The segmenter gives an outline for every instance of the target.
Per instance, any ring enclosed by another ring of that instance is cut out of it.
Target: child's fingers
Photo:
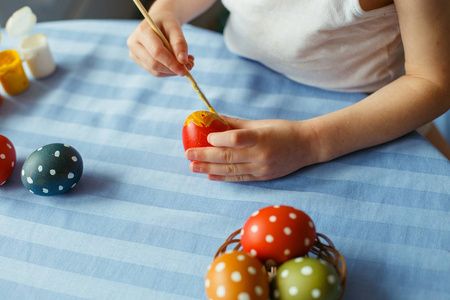
[[[130,50],[130,57],[139,65],[147,71],[152,74],[156,76],[172,76],[176,74],[168,68],[163,64],[153,57],[152,53],[161,47],[163,47],[161,51],[165,49],[162,43],[147,23],[143,21],[135,30],[130,36],[127,41],[127,44]],[[173,57],[172,60],[177,61]]]
[[[255,145],[258,139],[257,132],[253,130],[243,129],[236,129],[232,130],[221,132],[210,133],[207,138],[210,144],[216,147],[250,147]]]
[[[194,57],[192,55],[188,55],[188,64],[187,62],[186,67],[189,69],[187,70],[191,70],[193,68],[194,64]]]
[[[179,63],[185,65],[189,63],[188,49],[188,45],[186,41],[180,26],[172,22],[165,25],[165,29],[167,36],[167,38],[174,52],[174,56],[175,56]]]
[[[155,33],[152,33],[151,43],[147,44],[144,44],[144,46],[152,58],[153,58],[158,62],[162,64],[174,73],[183,77],[186,73],[185,67],[176,60],[173,54],[165,47],[163,43]],[[154,70],[156,67],[156,65],[153,65]]]
[[[170,51],[170,50],[166,48],[163,42],[160,38],[150,27],[150,25],[144,22],[139,27],[137,34],[137,40],[134,47],[137,51],[139,44],[143,46],[146,50],[148,54],[146,55],[140,55],[141,60],[147,64],[147,68],[155,71],[153,72],[161,72],[169,74],[170,72],[165,71],[161,68],[160,64],[164,65],[167,69],[174,73],[173,75],[178,74],[176,75],[184,76],[186,72],[184,65],[178,62],[178,61]]]
[[[229,164],[242,163],[246,163],[250,161],[249,153],[248,148],[235,149],[229,148],[207,147],[201,148],[191,148],[187,150],[185,154],[186,158],[192,161],[204,162],[213,163],[219,163],[223,164],[225,163]]]
[[[174,76],[175,74],[169,69],[149,55],[146,49],[141,45],[136,45],[132,51],[130,48],[130,57],[140,66],[153,75],[159,77]]]
[[[236,175],[241,175],[250,174],[253,170],[253,169],[250,163],[238,163],[234,164],[220,163],[207,163],[195,161],[190,164],[190,168],[192,172],[196,173],[209,174],[229,176]]]
[[[216,181],[240,182],[253,181],[267,180],[265,179],[256,177],[256,176],[250,174],[238,175],[230,175],[232,176],[222,175],[208,174],[207,177],[209,180]]]

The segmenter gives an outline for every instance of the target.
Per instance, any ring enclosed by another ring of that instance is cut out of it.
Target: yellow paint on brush
[[[194,83],[192,85],[195,90],[201,99],[205,104],[211,112],[217,115],[217,113],[213,108],[209,102],[206,97],[198,86],[198,84],[197,86],[194,80],[193,81]]]

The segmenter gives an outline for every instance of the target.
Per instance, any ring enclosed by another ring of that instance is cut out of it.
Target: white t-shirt
[[[401,40],[397,14],[395,6],[391,5],[367,12],[362,9],[358,0],[222,0],[225,7],[231,12],[224,31],[225,42],[230,50],[238,55],[258,61],[293,80],[305,84],[329,90],[344,91],[373,92],[404,74],[404,54]]]

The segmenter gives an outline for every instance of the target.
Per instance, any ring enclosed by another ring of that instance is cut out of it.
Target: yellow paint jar
[[[27,89],[29,81],[24,70],[20,56],[18,52],[14,50],[7,50],[0,52],[0,81],[6,93],[12,95],[20,93]]]

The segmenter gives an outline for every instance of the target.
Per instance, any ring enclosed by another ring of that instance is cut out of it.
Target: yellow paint
[[[225,121],[216,114],[212,113],[208,111],[197,111],[193,113],[185,120],[184,126],[188,126],[190,122],[191,122],[200,127],[209,127],[214,120],[220,120],[222,123],[227,124]]]
[[[9,65],[14,62],[14,57],[13,57],[9,55],[4,55],[0,57],[0,66],[7,65]]]
[[[7,50],[0,52],[0,81],[4,89],[8,94],[12,95],[20,93],[24,91],[29,85],[29,81],[27,77],[23,68],[19,53],[14,50]]]
[[[211,112],[217,115],[218,115],[216,111],[213,108],[209,102],[206,98],[206,97],[200,89],[196,84],[192,84],[193,87],[201,99],[205,104]]]

